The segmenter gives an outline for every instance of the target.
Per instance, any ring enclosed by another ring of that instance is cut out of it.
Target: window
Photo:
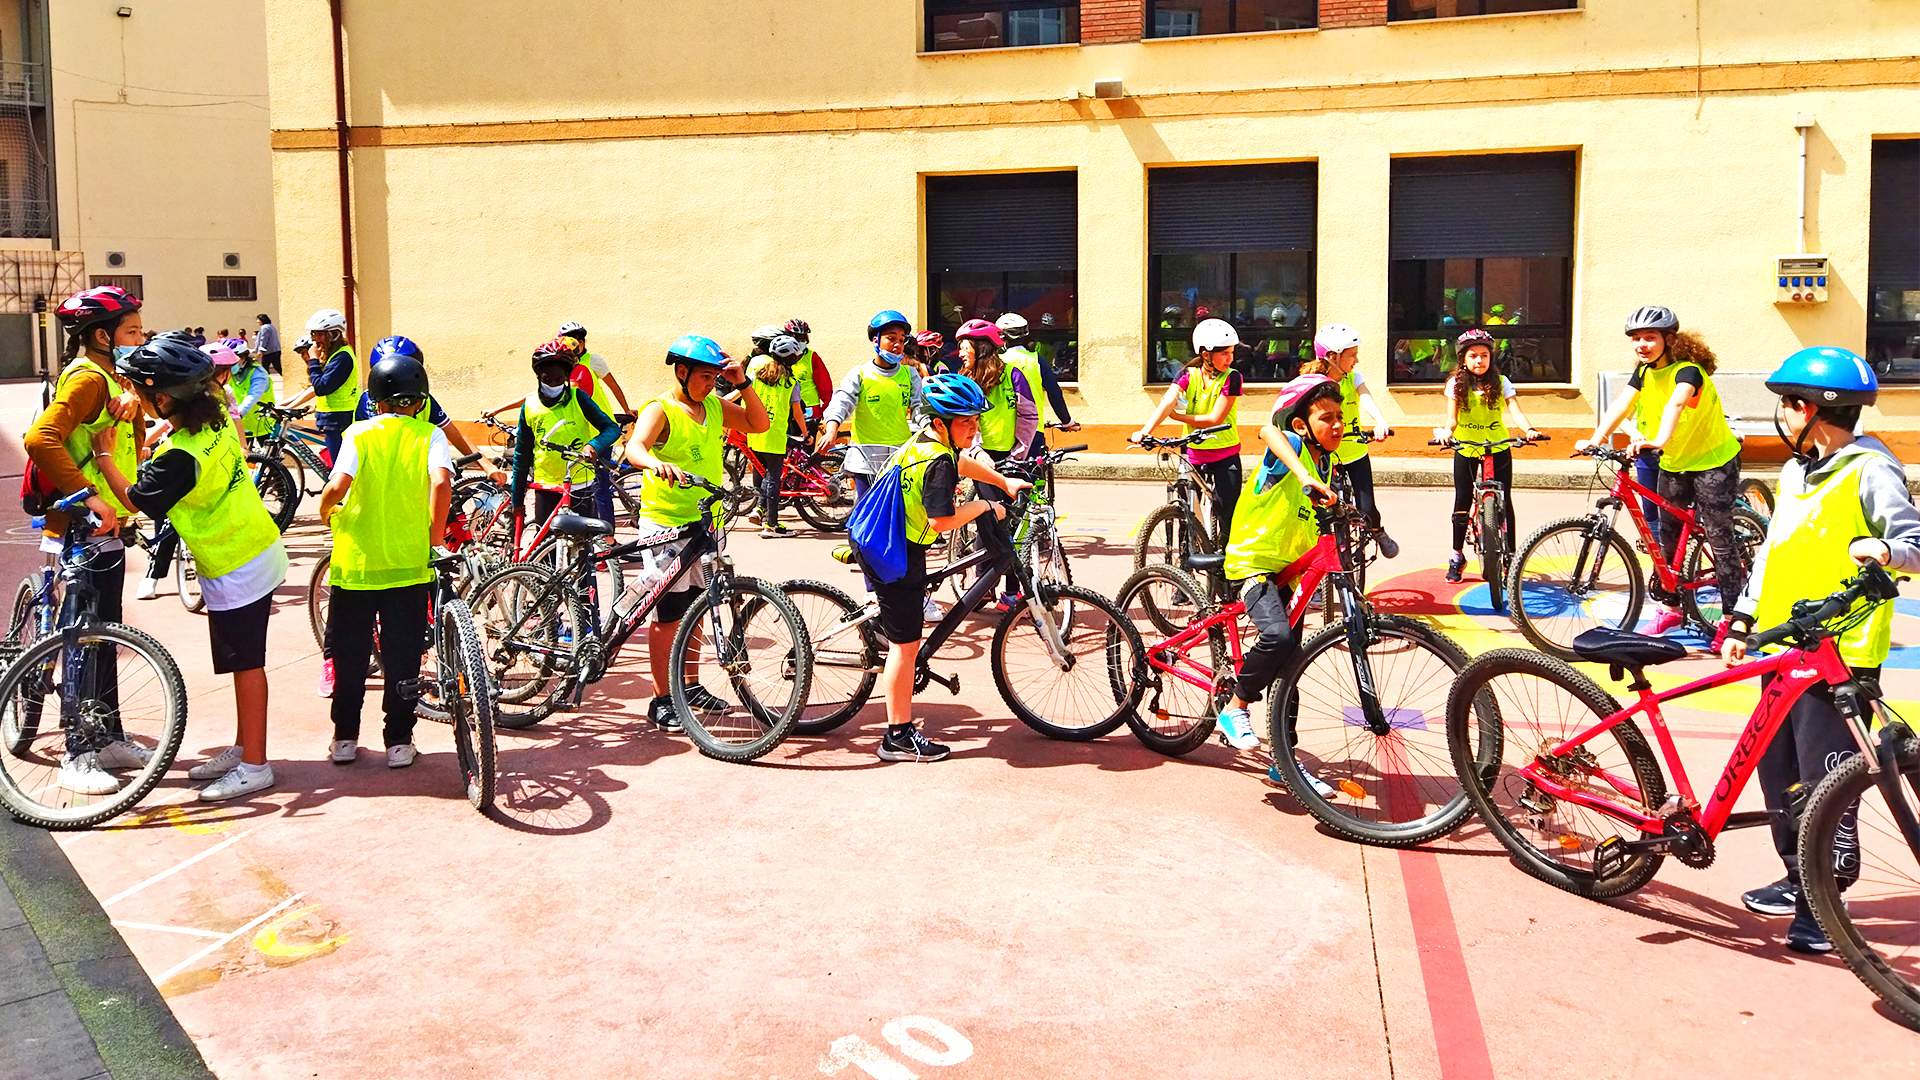
[[[1056,0],[925,0],[925,51],[942,51],[1072,43],[1079,41],[1079,3]]]
[[[1577,9],[1580,5],[1578,0],[1390,0],[1389,19],[1395,21]]]
[[[1877,142],[1873,145],[1870,206],[1868,357],[1882,378],[1890,382],[1920,382],[1920,140]]]
[[[1389,379],[1398,384],[1441,383],[1453,369],[1453,338],[1470,327],[1483,327],[1498,340],[1501,370],[1515,382],[1571,382],[1569,341],[1571,296],[1574,157],[1570,152],[1398,160],[1393,163],[1390,196]]]
[[[1294,376],[1300,358],[1309,355],[1314,315],[1314,247],[1317,207],[1317,165],[1293,164],[1155,169],[1149,174],[1149,325],[1152,344],[1146,376],[1148,383],[1170,383],[1192,356],[1190,334],[1198,320],[1221,317],[1234,324],[1244,342],[1235,363],[1247,381],[1282,382]]]
[[[136,298],[144,300],[143,275],[90,275],[89,287],[118,286]]]
[[[252,301],[257,300],[256,278],[252,276],[208,276],[207,281],[207,297],[209,301]]]
[[[1147,0],[1147,35],[1154,38],[1312,28],[1317,25],[1318,0]]]
[[[931,324],[948,338],[948,350],[960,324],[976,317],[992,321],[1008,311],[1022,314],[1030,324],[1036,352],[1049,361],[1061,381],[1077,382],[1077,174],[1053,173],[927,178],[926,235]]]

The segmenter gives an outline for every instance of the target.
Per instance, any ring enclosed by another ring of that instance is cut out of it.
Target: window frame
[[[89,274],[89,289],[112,285],[123,288],[136,298],[144,301],[144,274]],[[132,282],[131,287],[126,283]]]
[[[258,286],[257,275],[207,275],[207,301],[211,303],[218,302],[258,302]],[[246,295],[232,295],[232,285],[237,282],[247,282]],[[225,295],[217,295],[215,289],[215,282],[224,283]]]
[[[1410,0],[1387,0],[1387,20],[1389,25],[1406,24],[1414,25],[1460,19],[1473,19],[1547,15],[1584,10],[1585,0],[1561,0],[1561,6],[1518,11],[1481,12],[1443,16],[1436,15],[1426,16],[1395,13],[1403,10]]]
[[[1238,9],[1242,0],[1226,0],[1228,7],[1228,30],[1214,33],[1176,34],[1160,35],[1154,33],[1155,12],[1162,3],[1171,3],[1175,0],[1144,0],[1144,10],[1143,39],[1149,41],[1179,40],[1197,37],[1220,37],[1262,33],[1289,33],[1318,29],[1318,3],[1308,5],[1313,9],[1313,20],[1305,25],[1271,30],[1265,28],[1241,30],[1232,28],[1237,21]]]
[[[1252,357],[1254,342],[1298,340],[1310,347],[1314,332],[1317,307],[1317,249],[1250,249],[1243,251],[1203,253],[1228,256],[1228,295],[1233,303],[1238,303],[1239,264],[1241,256],[1266,254],[1305,255],[1307,261],[1306,278],[1309,284],[1304,324],[1295,333],[1262,332],[1254,339],[1254,328],[1243,327],[1230,310],[1226,320],[1245,337],[1235,359],[1235,369],[1243,372],[1243,381],[1247,386],[1278,387],[1294,376],[1284,375],[1274,379],[1256,379],[1245,375],[1245,369]],[[1171,379],[1156,379],[1153,367],[1158,346],[1167,342],[1176,342],[1190,351],[1193,323],[1162,328],[1156,316],[1163,277],[1163,260],[1169,255],[1204,254],[1192,252],[1149,252],[1147,319],[1149,348],[1143,360],[1143,386],[1164,387],[1171,384]]]
[[[1874,199],[1870,190],[1869,199],[1869,273],[1866,286],[1866,357],[1885,386],[1920,387],[1920,363],[1903,372],[1896,370],[1891,363],[1892,355],[1884,369],[1874,361],[1874,346],[1876,342],[1891,339],[1905,339],[1912,344],[1902,359],[1920,359],[1920,305],[1914,308],[1914,318],[1897,320],[1875,318],[1879,290],[1872,274],[1874,221],[1872,214]],[[1869,160],[1885,144],[1905,144],[1913,149],[1906,151],[1920,156],[1920,139],[1875,138]],[[1907,232],[1911,242],[1920,242],[1920,206],[1911,207],[1912,218]]]
[[[922,29],[921,50],[923,54],[933,55],[1019,48],[1055,48],[1080,45],[1081,36],[1081,9],[1083,0],[922,0]],[[973,11],[983,14],[998,13],[1001,18],[1001,38],[1005,38],[1010,14],[1017,10],[1042,10],[1058,8],[1068,13],[1063,18],[1067,39],[1060,42],[1027,44],[972,45],[956,48],[937,47],[934,27],[936,15],[966,14]]]

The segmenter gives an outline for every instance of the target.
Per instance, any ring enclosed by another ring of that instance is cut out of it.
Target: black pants
[[[1258,640],[1245,654],[1236,685],[1236,695],[1250,703],[1260,699],[1293,656],[1298,646],[1298,636],[1289,619],[1290,589],[1276,584],[1272,575],[1264,575],[1244,583],[1242,597],[1247,613],[1258,633]]]
[[[1810,788],[1847,757],[1858,752],[1858,746],[1835,707],[1831,687],[1822,684],[1807,691],[1794,705],[1789,716],[1755,767],[1770,822],[1771,838],[1791,881],[1800,881],[1797,853],[1797,828],[1787,805],[1786,789],[1800,781]],[[1859,863],[1857,806],[1847,812],[1839,831],[1840,841],[1851,838],[1851,844],[1836,843],[1835,857],[1838,869],[1857,875]],[[1855,668],[1856,678],[1877,678],[1879,668]],[[1762,697],[1774,678],[1772,674],[1762,681]]]
[[[1013,552],[1012,522],[999,520],[990,512],[975,519],[976,533],[984,549],[992,552],[999,558],[1009,558]],[[976,482],[975,487],[977,496],[990,503],[1011,506],[1012,499],[998,486],[984,482]],[[1017,587],[1017,580],[1010,571],[1005,575],[1000,588],[1003,593],[1013,593]],[[987,455],[997,467],[1011,455],[1011,451],[988,451]]]
[[[1465,538],[1473,514],[1477,513],[1473,500],[1473,487],[1480,480],[1481,458],[1455,453],[1453,462],[1454,500],[1452,523],[1452,552],[1462,552]],[[1504,492],[1505,522],[1509,539],[1515,535],[1515,523],[1512,493],[1512,459],[1510,451],[1502,450],[1493,454],[1495,480]]]
[[[1231,521],[1242,488],[1242,464],[1239,456],[1235,455],[1218,461],[1194,465],[1195,471],[1206,477],[1212,487],[1212,505],[1216,526],[1219,549],[1223,551],[1231,533]]]
[[[1677,473],[1662,471],[1659,478],[1659,494],[1668,502],[1679,507],[1692,506],[1697,523],[1712,554],[1717,588],[1727,609],[1744,589],[1746,573],[1733,529],[1732,512],[1740,481],[1740,463],[1737,457],[1716,468],[1694,472]],[[1675,517],[1664,516],[1661,523],[1660,535],[1663,552],[1671,564],[1682,555],[1676,552],[1681,524]],[[1671,603],[1672,599],[1649,587],[1655,598]]]
[[[279,350],[261,353],[261,361],[264,367],[271,373],[277,375],[282,374],[282,365],[281,358],[283,353]]]
[[[85,685],[80,692],[84,699],[101,701],[107,719],[105,730],[90,737],[84,732],[68,726],[65,738],[67,754],[72,755],[96,750],[124,736],[118,709],[117,650],[109,645],[84,648]],[[99,622],[123,622],[123,595],[126,564],[125,551],[94,551],[86,557],[82,578],[95,592],[95,614]],[[80,617],[78,590],[68,589],[63,600],[57,626],[78,622]],[[57,717],[42,714],[42,731],[49,722],[59,722]],[[59,698],[50,696],[46,702],[57,712]]]
[[[1343,463],[1338,467],[1348,475],[1354,492],[1355,502],[1371,526],[1377,529],[1382,528],[1382,520],[1376,504],[1371,456],[1364,456],[1350,462]]]
[[[149,564],[145,576],[148,580],[157,581],[162,580],[168,572],[179,548],[179,539],[177,533],[169,523],[164,523],[160,527],[151,551]]]
[[[430,584],[421,584],[378,590],[331,589],[328,631],[337,678],[331,708],[335,739],[358,741],[376,618],[379,626],[380,657],[385,684],[383,696],[385,746],[392,747],[412,742],[422,653],[427,641]]]
[[[775,452],[754,450],[754,454],[764,471],[759,481],[759,500],[763,527],[774,528],[777,524],[777,516],[780,499],[779,494],[786,454],[783,450]]]

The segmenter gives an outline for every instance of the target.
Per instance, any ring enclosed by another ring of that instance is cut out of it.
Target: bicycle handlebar
[[[312,413],[313,409],[309,407],[289,408],[281,407],[275,404],[262,402],[259,406],[270,415],[290,420],[300,418]]]
[[[454,464],[455,471],[461,470],[479,460],[483,457],[483,453],[478,450],[455,459]]]
[[[1631,464],[1633,458],[1625,452],[1607,446],[1593,445],[1583,449],[1576,449],[1569,457],[1587,456],[1621,465]]]
[[[1838,591],[1821,600],[1802,600],[1794,602],[1791,616],[1786,622],[1749,636],[1747,649],[1752,653],[1765,647],[1796,641],[1809,645],[1823,638],[1834,636],[1834,632],[1824,624],[1849,612],[1863,598],[1876,605],[1897,598],[1899,582],[1876,563],[1867,563]]]
[[[1142,438],[1136,445],[1144,449],[1183,449],[1196,442],[1233,429],[1233,425],[1223,424],[1197,430],[1186,435],[1174,438],[1161,438],[1149,435]]]
[[[1498,440],[1463,440],[1450,437],[1443,439],[1429,439],[1427,445],[1441,447],[1457,447],[1478,448],[1490,451],[1507,446],[1522,447],[1533,445],[1540,442],[1550,441],[1550,434],[1542,434],[1538,438],[1530,439],[1524,436],[1512,436]]]

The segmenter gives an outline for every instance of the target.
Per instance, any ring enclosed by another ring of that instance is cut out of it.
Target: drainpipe
[[[1799,231],[1797,236],[1798,252],[1805,252],[1809,250],[1807,226],[1809,186],[1808,167],[1810,132],[1815,123],[1814,116],[1803,113],[1796,116],[1794,123],[1800,138],[1799,165],[1798,219]]]
[[[344,47],[343,0],[329,0],[332,32],[334,93],[336,109],[336,146],[341,245],[343,300],[342,310],[347,324],[347,338],[350,344],[355,341],[356,317],[352,212],[350,188],[350,132],[347,109]]]

